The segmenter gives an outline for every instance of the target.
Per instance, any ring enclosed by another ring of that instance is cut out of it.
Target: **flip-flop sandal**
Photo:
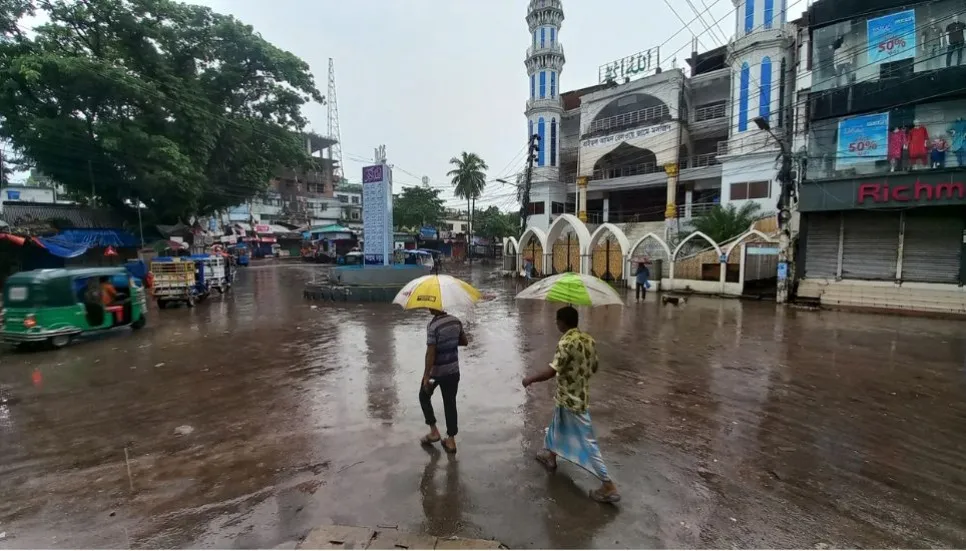
[[[621,497],[619,493],[604,494],[600,489],[596,489],[589,492],[590,498],[599,503],[616,503],[620,501]]]
[[[446,452],[450,454],[454,454],[457,453],[457,448],[454,444],[452,447],[448,445],[444,442],[441,442],[441,446]]]
[[[557,469],[557,465],[555,461],[551,462],[550,458],[546,455],[536,454],[535,459],[539,462],[548,470],[552,472]]]
[[[424,435],[420,440],[421,445],[427,446],[431,446],[435,443],[440,442],[440,437],[434,438],[428,435]]]

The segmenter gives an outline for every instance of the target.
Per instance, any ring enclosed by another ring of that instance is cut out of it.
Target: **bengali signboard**
[[[915,58],[916,53],[916,45],[917,39],[915,10],[907,10],[867,20],[868,56],[869,64],[875,64]]]
[[[836,170],[841,170],[858,164],[878,161],[887,159],[889,113],[879,113],[849,118],[841,120],[838,125],[838,143],[836,155]]]
[[[621,142],[644,138],[651,136],[663,134],[672,130],[674,127],[670,122],[657,125],[625,131],[599,137],[586,139],[581,142],[581,147],[588,148],[609,146],[617,144]]]
[[[392,259],[393,236],[392,221],[392,192],[391,171],[385,163],[363,168],[363,210],[362,217],[363,221],[364,243],[363,252],[366,264],[381,264],[388,265]]]

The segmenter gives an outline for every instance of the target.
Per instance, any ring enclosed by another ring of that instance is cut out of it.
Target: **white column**
[[[605,223],[609,222],[609,194],[605,193],[603,201],[603,212],[602,221]]]
[[[685,212],[684,216],[685,220],[691,220],[692,216],[693,191],[689,188],[685,193]]]

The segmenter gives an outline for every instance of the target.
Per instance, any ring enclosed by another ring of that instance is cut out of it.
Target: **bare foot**
[[[620,501],[621,497],[616,486],[611,480],[603,483],[601,487],[590,492],[590,498],[600,503],[616,503]]]
[[[546,467],[548,470],[553,471],[557,468],[556,457],[552,452],[544,451],[535,455],[535,459]]]

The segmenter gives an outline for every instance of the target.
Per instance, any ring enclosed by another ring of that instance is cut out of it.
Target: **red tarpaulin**
[[[4,239],[9,241],[16,245],[21,246],[25,244],[25,238],[10,234],[0,233],[0,240]]]

